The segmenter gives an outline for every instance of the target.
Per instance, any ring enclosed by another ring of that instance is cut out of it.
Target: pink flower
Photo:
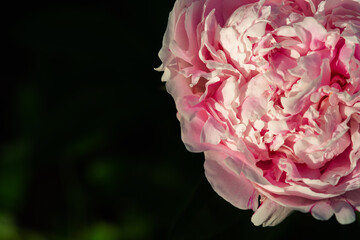
[[[163,63],[158,69],[164,71],[162,80],[166,82],[167,90],[175,100],[182,131],[182,139],[189,151],[205,153],[205,174],[215,191],[226,200],[239,209],[254,209],[252,221],[255,225],[272,226],[279,223],[294,210],[311,213],[314,218],[327,221],[334,214],[339,223],[348,224],[356,219],[355,210],[360,211],[360,83],[360,3],[352,0],[291,0],[287,1],[275,0],[177,0],[171,13],[159,56]]]

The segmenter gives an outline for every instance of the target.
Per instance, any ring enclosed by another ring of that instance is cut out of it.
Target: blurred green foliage
[[[45,4],[28,3],[20,7],[15,3],[8,3],[5,13],[1,15],[6,43],[3,57],[4,61],[0,87],[3,113],[0,124],[1,132],[0,165],[0,240],[60,240],[64,239],[85,240],[148,239],[241,239],[253,236],[271,239],[287,239],[288,234],[304,235],[304,228],[323,231],[329,226],[339,235],[359,227],[359,222],[343,227],[332,221],[322,224],[303,214],[295,214],[276,228],[256,228],[250,223],[251,212],[237,210],[215,194],[204,178],[203,167],[203,155],[188,153],[181,142],[179,126],[173,101],[160,81],[161,75],[152,69],[160,64],[157,55],[173,1],[164,1],[145,1],[143,7],[139,7],[139,2],[129,1],[114,3],[103,2],[82,4],[56,1]]]

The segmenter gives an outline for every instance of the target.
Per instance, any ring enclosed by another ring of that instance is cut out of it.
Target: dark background
[[[250,221],[252,212],[238,210],[216,195],[205,179],[203,169],[203,155],[186,152],[180,138],[180,130],[173,101],[160,80],[162,74],[152,70],[161,63],[157,56],[174,0],[142,1],[119,1],[115,3],[98,2],[82,4],[76,2],[52,1],[46,4],[26,3],[8,3],[0,9],[1,26],[0,119],[0,240],[32,240],[61,239],[90,240],[147,239],[297,239],[333,236],[349,236],[360,227],[359,221],[347,226],[340,226],[334,218],[327,222],[316,221],[308,214],[294,213],[279,226],[272,228],[254,227]]]

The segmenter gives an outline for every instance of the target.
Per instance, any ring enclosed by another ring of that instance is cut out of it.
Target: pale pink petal
[[[245,5],[258,2],[258,0],[244,0],[240,1],[228,0],[222,0],[223,4],[222,12],[223,14],[223,18],[225,22],[229,17],[233,14],[235,10],[244,5]],[[214,1],[219,1],[217,0],[211,0]]]
[[[347,202],[343,201],[338,201],[332,205],[332,207],[335,213],[336,218],[340,224],[349,224],[355,221],[356,220],[356,216],[352,207]]]
[[[272,120],[268,122],[268,128],[270,132],[274,134],[278,134],[282,132],[286,132],[290,130],[288,126],[286,121],[284,120]]]
[[[322,220],[327,220],[331,218],[333,216],[334,212],[332,208],[328,203],[324,201],[321,201],[317,203],[310,209],[312,215],[315,219]]]
[[[302,78],[293,86],[289,96],[281,98],[281,102],[284,107],[285,111],[291,114],[295,114],[299,112],[304,105],[306,101],[308,101],[312,93],[322,84],[324,84],[329,81],[330,77],[330,70],[329,61],[326,59],[321,59],[321,56],[317,54],[312,54],[305,57],[302,57],[297,68],[292,70],[292,74],[299,75]],[[321,62],[321,65],[318,64]]]
[[[242,121],[247,125],[249,121],[253,122],[256,120],[261,119],[261,118],[266,112],[266,107],[267,103],[266,99],[265,99],[261,97],[250,97],[246,98],[242,105],[241,112],[241,117]]]
[[[231,78],[226,79],[219,88],[218,94],[216,96],[217,100],[222,103],[223,103],[224,107],[229,108],[231,108],[231,106],[236,100],[239,94],[238,81],[233,77],[229,77]]]
[[[274,226],[278,224],[284,220],[292,211],[290,208],[287,208],[280,205],[268,199],[265,199],[260,206],[255,212],[252,217],[251,220],[255,226],[257,226],[261,225],[265,227],[266,226]]]
[[[352,191],[350,191],[345,194],[347,201],[351,204],[353,208],[360,212],[360,188],[357,189]]]
[[[249,181],[245,178],[243,174],[238,174],[230,170],[224,165],[224,160],[228,157],[224,154],[219,152],[210,151],[206,151],[205,154],[205,161],[204,165],[205,169],[205,174],[208,180],[214,189],[218,194],[229,202],[236,207],[243,209],[256,209],[258,204],[257,202],[258,194]]]
[[[166,90],[171,94],[175,101],[175,103],[182,101],[184,97],[192,96],[193,95],[191,90],[189,86],[188,85],[188,81],[185,77],[178,73],[172,70],[170,70],[167,72]],[[198,101],[194,98],[193,100],[195,104]],[[180,107],[181,103],[180,106],[178,103],[179,107]]]
[[[214,118],[210,117],[209,117],[207,121],[204,124],[201,131],[201,136],[200,141],[201,143],[218,144],[220,143],[222,137],[224,137],[224,129]]]
[[[309,46],[310,50],[315,50],[323,47],[324,45],[324,40],[326,36],[327,32],[323,25],[320,24],[317,20],[312,17],[305,17],[302,22],[301,22],[294,24],[295,30],[298,34],[299,38],[308,46]]]

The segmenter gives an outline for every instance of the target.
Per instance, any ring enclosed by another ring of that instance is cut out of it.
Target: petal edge
[[[287,208],[276,203],[269,199],[265,199],[264,201],[253,215],[251,219],[251,220],[255,226],[259,226],[262,225],[263,227],[270,226],[274,226],[278,224],[284,220],[293,210],[289,208]]]

